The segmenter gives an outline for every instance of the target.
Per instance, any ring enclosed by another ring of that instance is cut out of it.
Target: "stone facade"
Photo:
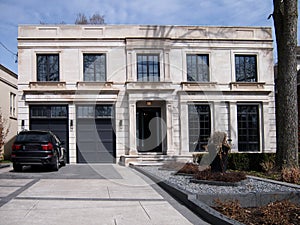
[[[7,68],[0,64],[0,89],[1,103],[0,108],[4,125],[4,133],[8,132],[6,137],[4,141],[5,143],[2,149],[0,149],[0,159],[8,158],[10,157],[12,142],[17,133],[17,80],[18,78],[16,74]]]
[[[234,152],[274,152],[276,148],[275,104],[274,95],[273,43],[271,27],[218,27],[182,26],[107,25],[99,26],[85,25],[25,25],[19,27],[18,43],[19,69],[19,114],[18,119],[19,130],[36,128],[43,114],[35,113],[34,105],[39,107],[63,105],[67,107],[66,122],[69,163],[86,162],[98,162],[91,160],[79,160],[79,155],[86,157],[84,139],[82,120],[84,106],[91,106],[104,105],[113,105],[113,112],[110,123],[114,132],[113,145],[113,151],[108,150],[118,162],[121,156],[142,157],[146,155],[191,156],[193,152],[205,150],[205,134],[217,131],[225,131],[232,142]],[[47,71],[42,59],[47,61],[47,56],[58,58],[56,80],[51,80],[48,75],[43,76]],[[90,69],[94,70],[93,74],[104,74],[104,79],[86,80]],[[102,65],[105,69],[95,69],[94,63],[104,57]],[[160,119],[153,122],[153,130],[147,126],[155,117]],[[153,146],[146,149],[147,139]],[[99,113],[99,118],[107,118]],[[101,128],[97,132],[101,137]],[[97,155],[94,149],[93,158]]]

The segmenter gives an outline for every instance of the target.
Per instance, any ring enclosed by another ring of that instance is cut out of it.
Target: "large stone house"
[[[19,27],[18,44],[19,68],[19,114],[18,121],[19,129],[50,129],[66,142],[69,163],[126,162],[145,158],[190,157],[193,152],[205,151],[209,136],[215,131],[225,131],[232,140],[233,152],[274,152],[276,148],[276,138],[273,63],[273,44],[271,27],[218,27],[196,26],[99,25],[98,25],[25,25]]]
[[[2,118],[0,126],[3,126],[3,134],[5,135],[4,144],[0,150],[0,159],[8,158],[10,157],[12,142],[17,133],[17,92],[17,84],[18,76],[13,72],[4,66],[0,64],[0,94],[1,98],[0,111]]]

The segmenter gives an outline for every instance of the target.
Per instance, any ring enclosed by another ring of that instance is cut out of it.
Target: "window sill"
[[[217,82],[181,82],[181,84],[184,92],[185,91],[197,91],[210,90],[213,89],[214,91],[217,84]]]
[[[76,86],[78,91],[89,91],[94,93],[95,92],[103,94],[104,93],[113,94],[117,94],[119,91],[120,90],[113,87],[113,82],[96,82],[98,81],[93,82],[79,81],[81,82],[77,82]]]
[[[104,82],[94,81],[79,81],[81,82],[77,82],[76,86],[78,87],[76,88],[87,87],[95,87],[99,88],[100,87],[104,87],[111,88],[113,86],[113,82],[109,82],[103,81]]]
[[[230,85],[230,89],[233,90],[244,90],[249,91],[247,90],[256,91],[263,90],[264,92],[265,88],[265,82],[231,82]]]
[[[127,82],[126,85],[126,90],[129,91],[159,91],[173,91],[174,89],[171,82],[139,82],[134,81],[136,82]]]
[[[65,88],[66,86],[66,82],[47,82],[41,81],[43,82],[30,82],[29,84],[29,88],[32,89],[38,89],[47,87],[47,89],[51,88],[52,89],[58,89]]]

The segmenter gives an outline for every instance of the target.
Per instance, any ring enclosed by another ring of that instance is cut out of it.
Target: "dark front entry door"
[[[137,108],[137,124],[136,122],[137,128],[137,146],[138,152],[142,153],[145,152],[145,153],[150,152],[162,152],[162,141],[163,139],[162,134],[161,113],[161,109],[159,108]]]

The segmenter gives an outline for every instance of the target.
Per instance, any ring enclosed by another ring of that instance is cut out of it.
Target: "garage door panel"
[[[111,119],[105,118],[107,119],[85,119],[77,118],[77,157],[79,163],[111,163],[115,162],[115,137]]]
[[[30,119],[30,129],[33,130],[48,130],[53,132],[60,140],[65,142],[64,148],[65,146],[67,153],[67,162],[69,162],[69,158],[68,156],[69,152],[68,149],[68,120],[66,119],[52,119],[48,118],[50,119]]]

